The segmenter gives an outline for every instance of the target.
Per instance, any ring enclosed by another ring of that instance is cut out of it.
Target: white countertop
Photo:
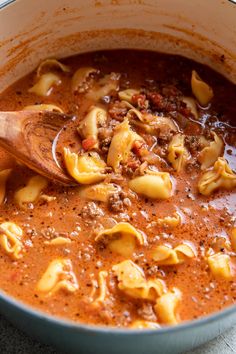
[[[0,353],[9,354],[59,354],[59,352],[50,347],[41,344],[31,339],[11,325],[2,317],[0,315]],[[218,337],[212,341],[196,349],[184,354],[229,354],[236,353],[236,325],[235,327],[223,334]]]

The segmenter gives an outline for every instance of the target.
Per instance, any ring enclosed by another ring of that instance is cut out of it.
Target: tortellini
[[[22,242],[23,232],[21,228],[16,224],[12,222],[5,222],[1,224],[0,225],[0,243],[1,247],[5,250],[6,253],[14,259],[18,259],[22,257],[23,244]]]
[[[106,298],[107,292],[107,288],[106,279],[108,276],[108,272],[106,271],[100,271],[98,275],[98,282],[99,296],[93,301],[93,305],[98,305],[104,303]],[[96,292],[96,291],[97,290],[93,291]]]
[[[50,95],[52,87],[55,85],[59,85],[61,82],[61,80],[59,76],[53,73],[49,72],[50,73],[43,74],[36,83],[35,85],[28,90],[31,93],[33,93],[40,96],[46,96]]]
[[[87,98],[95,101],[99,101],[102,97],[109,95],[112,91],[117,91],[119,88],[119,83],[120,75],[116,73],[112,73],[110,74],[105,76],[99,80],[93,86],[88,92],[86,95]]]
[[[211,87],[205,82],[200,78],[196,71],[193,70],[192,72],[191,83],[192,91],[194,95],[198,101],[202,106],[207,106],[213,97],[213,91]]]
[[[98,128],[99,124],[100,126],[105,124],[107,119],[107,113],[103,108],[92,106],[90,110],[86,116],[80,123],[77,129],[80,135],[83,139],[93,139],[94,143],[91,148],[98,148]]]
[[[96,236],[95,241],[99,242],[103,242],[108,244],[108,248],[112,251],[127,257],[131,256],[134,251],[136,245],[136,241],[139,245],[146,245],[147,243],[146,236],[141,232],[137,230],[130,224],[126,222],[120,222],[110,229],[103,230]]]
[[[75,153],[70,152],[69,148],[64,148],[64,159],[66,168],[68,172],[78,183],[83,184],[90,184],[98,182],[103,180],[106,176],[105,171],[106,165],[104,161],[100,157],[97,153],[93,152],[81,155],[80,156]]]
[[[166,290],[165,283],[161,279],[155,278],[157,279],[146,280],[143,270],[133,262],[131,260],[127,260],[113,266],[112,269],[117,277],[119,282],[118,284],[118,288],[131,297],[138,299],[148,300],[150,301],[154,301],[163,294]]]
[[[15,200],[20,207],[23,208],[27,205],[25,204],[33,203],[37,202],[43,189],[47,188],[48,182],[48,181],[45,177],[38,175],[30,178],[26,186],[22,188],[15,192],[14,197]]]
[[[151,171],[146,174],[147,175],[137,177],[129,181],[129,188],[133,191],[144,196],[154,199],[167,199],[171,196],[172,190],[172,183],[170,178],[170,174],[167,172],[155,172]]]
[[[186,163],[189,158],[189,154],[185,146],[184,147],[184,142],[185,136],[180,134],[176,134],[172,139],[169,145],[168,150],[168,160],[172,165],[174,169],[178,172],[182,170]]]
[[[81,67],[75,72],[72,78],[72,91],[77,91],[80,93],[82,93],[89,89],[89,78],[94,74],[98,73],[98,70],[94,68],[90,67]]]
[[[43,293],[49,296],[60,290],[63,290],[70,293],[74,293],[78,289],[78,285],[77,280],[72,268],[72,262],[68,259],[56,259],[51,262],[39,281],[36,288],[39,292]]]
[[[218,189],[221,188],[228,189],[226,190],[233,189],[236,185],[236,175],[231,169],[227,162],[224,158],[218,158],[214,165],[213,169],[207,171],[203,174],[199,180],[198,185],[199,192],[203,195],[207,196],[209,195]]]
[[[127,90],[119,91],[118,95],[121,101],[122,100],[127,101],[127,102],[132,103],[132,99],[133,95],[138,94],[139,92],[138,90],[132,89],[125,89]]]
[[[38,65],[37,74],[38,77],[41,76],[41,73],[45,67],[55,67],[60,69],[61,71],[66,72],[70,72],[70,68],[67,65],[63,64],[57,60],[52,58],[48,58],[48,59],[43,60],[39,66]]]
[[[177,307],[182,297],[181,291],[177,288],[173,288],[172,291],[169,291],[165,294],[158,298],[154,307],[156,313],[158,317],[162,323],[170,325],[174,325],[179,323],[179,321],[178,317],[176,313]]]
[[[123,163],[127,162],[130,152],[133,146],[134,142],[138,140],[143,141],[143,140],[138,134],[131,130],[128,120],[129,119],[126,119],[116,127],[114,135],[112,139],[111,144],[109,148],[107,160],[107,164],[113,168],[115,172],[117,172],[122,161],[122,163]]]
[[[214,132],[213,131],[214,139],[212,142],[210,142],[208,146],[204,147],[204,148],[200,153],[198,159],[198,160],[201,164],[201,169],[204,170],[212,166],[216,161],[223,153],[224,145],[223,140]]]
[[[6,187],[6,183],[9,176],[12,170],[13,169],[5,169],[1,171],[0,172],[0,204],[2,204],[3,203],[5,199]]]
[[[231,232],[231,245],[234,252],[236,252],[236,227],[234,227]]]
[[[60,236],[58,237],[57,237],[49,241],[46,241],[44,242],[46,245],[59,246],[67,244],[70,244],[72,242],[71,239]]]
[[[198,120],[199,119],[199,115],[197,109],[196,100],[191,97],[183,97],[182,100],[186,105],[187,107],[191,112],[194,117],[194,118]]]
[[[52,104],[38,104],[34,105],[30,105],[23,108],[23,110],[32,111],[44,111],[44,110],[48,111],[52,111],[62,113],[64,113],[62,109],[56,105]]]
[[[181,244],[174,248],[169,247],[171,246],[161,245],[157,246],[152,252],[152,259],[156,261],[158,265],[175,265],[184,263],[187,259],[191,259],[195,257],[195,253],[193,249],[190,245],[186,244]]]
[[[141,320],[137,320],[135,321],[131,324],[129,328],[136,329],[156,329],[160,328],[160,325],[158,323],[149,321]]]
[[[207,259],[210,270],[214,277],[223,279],[227,280],[231,280],[233,275],[230,266],[230,256],[221,252],[214,254],[207,257]]]
[[[93,185],[80,187],[78,193],[81,198],[96,201],[107,202],[109,198],[110,195],[118,191],[119,187],[112,183],[100,183]]]
[[[180,225],[181,223],[181,217],[179,213],[175,211],[174,216],[169,216],[162,218],[158,218],[157,221],[158,225],[160,225],[170,227],[176,227]]]

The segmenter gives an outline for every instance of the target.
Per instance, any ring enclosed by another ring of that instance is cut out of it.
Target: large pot
[[[221,0],[174,0],[70,0],[49,0],[45,1],[29,0],[10,0],[0,3],[0,91],[31,70],[45,57],[62,57],[77,53],[99,49],[122,48],[138,48],[155,50],[184,55],[211,66],[236,83],[236,6],[233,1]],[[31,335],[46,343],[52,344],[68,353],[93,354],[133,353],[138,354],[178,353],[201,344],[211,339],[236,322],[236,306],[202,319],[167,328],[141,331],[106,328],[82,325],[52,317],[35,310],[13,299],[4,293],[0,293],[0,311],[13,323]]]

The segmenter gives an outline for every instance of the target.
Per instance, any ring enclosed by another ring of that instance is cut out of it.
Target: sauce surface
[[[80,322],[121,327],[143,327],[173,324],[207,315],[236,302],[236,271],[234,237],[236,201],[235,181],[236,161],[236,108],[234,102],[236,95],[236,86],[209,68],[182,57],[151,52],[128,50],[89,53],[61,60],[71,71],[65,72],[54,64],[44,65],[39,76],[34,72],[21,79],[0,95],[0,111],[21,110],[30,105],[51,104],[58,106],[65,113],[76,115],[77,121],[67,127],[59,143],[58,156],[64,164],[63,148],[80,155],[97,153],[106,164],[113,137],[128,114],[130,131],[138,135],[133,141],[126,160],[120,162],[117,170],[107,164],[105,170],[106,177],[96,183],[112,184],[114,188],[105,201],[97,201],[81,192],[85,185],[72,188],[63,187],[49,182],[36,201],[18,205],[15,192],[24,187],[35,173],[15,161],[4,151],[0,149],[0,170],[12,169],[7,181],[4,201],[0,206],[0,223],[12,222],[22,229],[20,258],[14,258],[0,241],[0,288],[15,297],[47,313]],[[166,288],[159,292],[151,289],[149,295],[135,294],[130,285],[123,290],[113,267],[127,260],[134,262],[143,272],[144,283],[138,288],[147,286],[149,280],[158,279]],[[129,187],[129,181],[148,173],[165,172],[170,175],[171,191],[169,198],[152,198]],[[198,181],[206,172],[213,170],[217,159],[224,157],[232,171],[230,187],[218,188],[207,196],[199,192]],[[67,260],[66,274],[57,276],[56,282],[67,278],[74,286],[72,291],[63,286],[52,292],[39,291],[38,284],[53,260]],[[113,242],[121,237],[121,231],[107,239],[96,240],[97,235],[121,222],[131,224],[146,240],[145,244],[126,238],[127,248]],[[98,124],[98,147],[95,139],[76,129],[89,113],[94,105],[106,111],[106,121]],[[212,88],[214,95],[203,108],[192,92],[191,79],[193,69]],[[153,256],[155,248],[162,245],[173,251],[178,245],[187,245],[191,255],[178,254],[174,264],[165,264]],[[211,165],[203,171],[198,155],[214,141],[214,132],[223,144],[223,148]],[[182,161],[178,172],[168,157],[171,141],[175,135],[184,136]],[[49,71],[60,78],[60,82],[53,83],[45,96],[28,91]],[[174,288],[179,291],[176,302],[171,298],[172,317],[164,314],[168,306],[164,302],[164,309],[155,303],[165,294],[175,294]],[[71,88],[72,77],[76,70],[86,67],[95,68],[81,80],[75,89]],[[214,272],[209,264],[209,257],[216,255],[226,255],[229,260]],[[128,89],[134,89],[127,105],[118,93]],[[184,100],[187,96],[193,98],[197,116]],[[153,129],[146,129],[153,121],[154,117],[168,118],[168,121],[156,122]],[[177,222],[159,221],[167,217],[179,218]],[[48,244],[58,237],[63,238],[62,244]],[[142,123],[133,107],[144,117]]]

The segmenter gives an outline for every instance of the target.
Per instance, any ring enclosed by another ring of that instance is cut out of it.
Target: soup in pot
[[[116,50],[83,54],[62,60],[46,59],[38,67],[36,71],[19,80],[0,95],[0,111],[33,110],[52,110],[75,116],[75,120],[67,124],[58,140],[57,159],[75,182],[75,187],[65,187],[49,181],[16,161],[1,149],[0,170],[0,289],[26,303],[50,314],[83,323],[133,328],[157,328],[204,316],[236,303],[236,191],[236,130],[235,85],[208,67],[179,56],[137,50]]]

